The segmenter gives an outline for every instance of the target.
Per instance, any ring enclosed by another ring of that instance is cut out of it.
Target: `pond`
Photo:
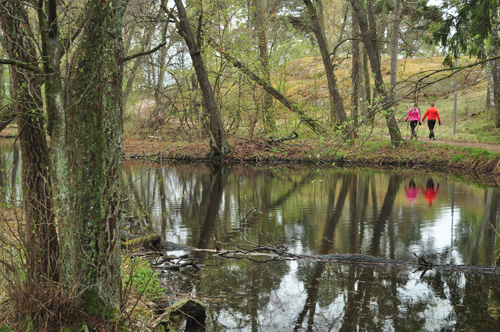
[[[206,327],[210,331],[498,331],[500,310],[500,267],[496,274],[471,274],[460,269],[460,265],[493,266],[500,253],[499,221],[500,211],[500,189],[448,176],[415,170],[393,171],[308,167],[242,167],[219,168],[196,164],[162,166],[144,162],[126,162],[124,169],[126,212],[134,217],[131,229],[159,233],[165,241],[201,249],[190,254],[199,270],[188,267],[174,273],[161,264],[157,270],[172,292],[178,291],[200,299],[208,304]],[[12,204],[19,203],[19,150],[10,141],[0,140],[1,158],[0,191],[2,199]],[[351,264],[330,259],[335,254],[360,254],[387,259],[385,264]],[[435,265],[448,268],[416,269],[417,254]],[[253,251],[249,254],[220,255],[223,250]],[[165,254],[180,256],[186,252],[174,248]],[[272,255],[273,251],[288,254],[282,258]],[[390,260],[406,264],[392,264]]]
[[[248,250],[259,247],[273,248],[303,256],[296,259],[280,260],[264,255],[238,255],[229,257],[205,252],[197,252],[197,263],[202,270],[187,269],[181,274],[160,269],[168,285],[206,300],[209,305],[207,329],[214,331],[498,331],[500,308],[500,268],[496,276],[465,274],[452,268],[417,271],[414,266],[387,264],[373,266],[341,263],[307,258],[337,254],[363,254],[416,263],[416,254],[435,264],[448,265],[494,265],[500,245],[498,233],[500,206],[500,189],[408,169],[404,172],[379,172],[370,170],[297,167],[264,168],[248,167],[215,168],[199,165],[160,166],[128,162],[124,170],[129,212],[141,216],[143,227],[163,235],[164,240],[203,249]]]

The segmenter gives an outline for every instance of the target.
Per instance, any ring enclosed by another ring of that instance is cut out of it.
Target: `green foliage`
[[[158,279],[159,272],[153,271],[148,262],[147,262],[138,258],[128,258],[122,269],[122,284],[124,289],[129,289],[130,287],[137,292],[139,296],[143,296],[145,300],[150,300],[164,296],[167,289],[162,285]]]
[[[453,156],[450,160],[452,162],[461,162],[465,161],[465,156],[462,154],[457,154]]]
[[[14,330],[10,329],[6,324],[2,324],[2,326],[0,326],[0,332],[14,332]]]

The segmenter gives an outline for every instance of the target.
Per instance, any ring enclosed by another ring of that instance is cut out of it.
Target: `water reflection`
[[[166,240],[202,248],[233,248],[238,245],[285,246],[290,253],[309,254],[360,253],[412,262],[414,252],[438,264],[493,265],[499,244],[497,232],[500,209],[500,194],[498,188],[484,187],[443,178],[413,175],[410,179],[396,172],[376,173],[368,171],[311,169],[212,168],[192,165],[149,169],[131,164],[126,170],[131,185],[126,189],[130,196],[142,198],[140,205],[132,199],[129,203],[144,207],[143,213],[149,216],[148,226],[163,235]],[[468,330],[494,331],[498,329],[500,278],[469,275],[449,270],[432,270],[425,273],[399,266],[371,267],[348,266],[305,259],[279,262],[256,258],[236,260],[198,254],[204,267],[201,272],[185,275],[181,288],[210,299],[209,331],[413,331]],[[176,276],[165,274],[173,288]]]
[[[124,169],[126,208],[133,220],[132,231],[155,231],[169,241],[201,248],[232,248],[243,245],[284,246],[290,252],[303,255],[346,253],[366,254],[405,261],[414,261],[414,252],[438,264],[493,265],[499,248],[498,226],[500,211],[500,191],[495,188],[433,176],[412,174],[411,178],[396,172],[383,173],[355,170],[288,168],[273,169],[240,167],[218,168],[201,165],[189,165],[161,167],[139,163],[127,163]],[[207,326],[210,331],[452,331],[460,330],[497,331],[500,302],[500,278],[462,273],[448,269],[431,270],[423,274],[405,266],[353,266],[309,259],[285,261],[271,261],[267,258],[229,259],[203,253],[197,253],[202,271],[186,271],[182,274],[163,272],[170,288],[190,292],[207,300],[209,307]],[[0,198],[13,204],[19,200],[20,185],[19,151],[4,140],[0,140]]]
[[[14,139],[6,139],[2,138],[0,141],[0,202],[11,204],[19,205],[21,201],[21,195],[22,191],[21,186],[21,176],[20,153],[20,147],[16,144]]]

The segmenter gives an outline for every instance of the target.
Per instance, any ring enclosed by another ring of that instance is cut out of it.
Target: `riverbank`
[[[451,173],[500,186],[500,144],[446,140],[429,141],[425,139],[413,140],[405,140],[399,148],[390,147],[390,141],[384,136],[372,137],[349,144],[309,136],[272,143],[263,139],[252,139],[234,136],[230,136],[231,155],[225,160],[228,165],[242,164],[275,166],[294,165],[336,166],[343,167],[369,167],[400,168],[421,171],[435,171]],[[158,163],[175,162],[211,162],[208,140],[196,139],[180,140],[179,137],[130,135],[126,134],[123,146],[125,159],[154,161]],[[2,137],[16,137],[17,128],[12,126],[2,132]]]
[[[416,141],[406,141],[398,148],[392,148],[388,139],[380,138],[356,142],[350,145],[342,144],[335,142],[325,142],[319,139],[306,138],[272,144],[264,140],[230,137],[231,153],[226,162],[231,165],[237,164],[266,165],[307,165],[353,167],[377,167],[400,168],[427,171],[432,170],[451,173],[468,177],[479,177],[483,181],[499,185],[500,167],[500,152],[496,151],[500,145],[480,143],[473,143],[446,141],[446,142],[422,140]],[[136,137],[124,139],[124,151],[126,159],[134,159],[147,160],[163,163],[173,161],[210,162],[210,148],[207,143],[201,141],[181,142],[173,142],[157,138],[141,138]]]

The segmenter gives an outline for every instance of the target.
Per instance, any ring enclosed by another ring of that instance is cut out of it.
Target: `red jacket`
[[[438,110],[433,106],[431,106],[431,107],[427,109],[422,119],[422,121],[425,120],[426,117],[428,117],[428,120],[436,120],[436,117],[440,123],[441,121]]]

